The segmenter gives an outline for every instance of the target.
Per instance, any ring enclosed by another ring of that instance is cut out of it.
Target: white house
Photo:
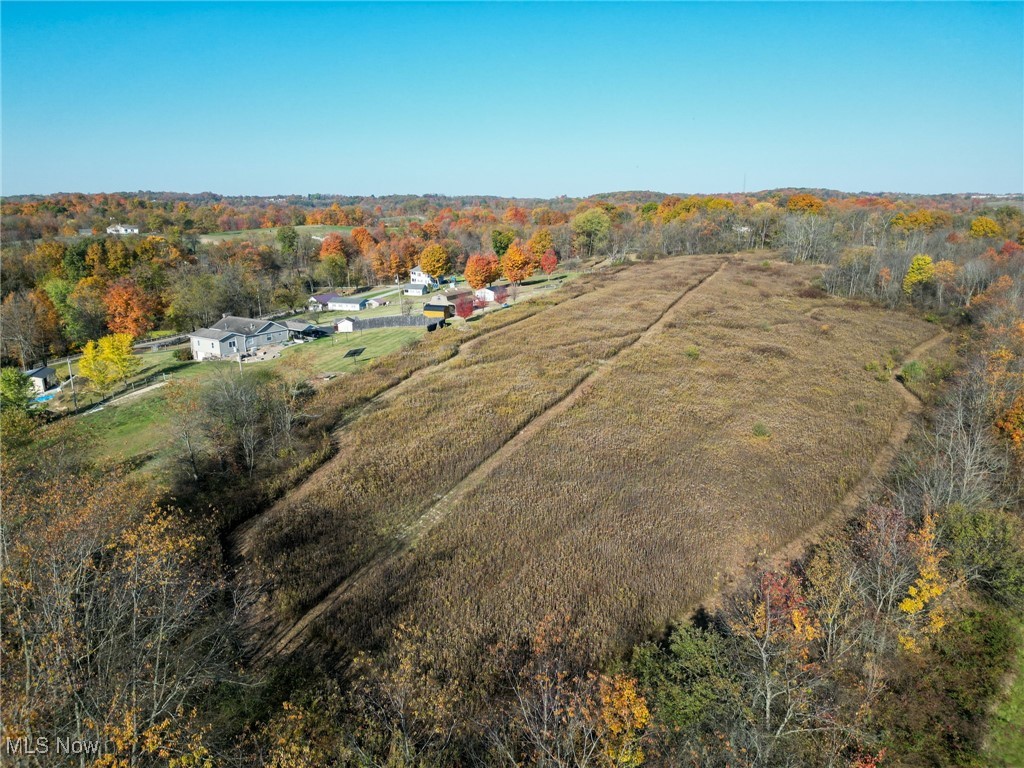
[[[231,357],[238,354],[247,355],[260,348],[274,344],[280,344],[290,339],[291,331],[285,326],[273,321],[227,316],[208,328],[200,329],[189,334],[193,359],[199,360]]]
[[[410,283],[402,286],[402,291],[404,295],[411,296],[423,296],[430,292],[430,288],[427,284],[417,283]]]
[[[120,235],[135,234],[139,234],[140,230],[139,226],[135,225],[118,223],[107,227],[106,232],[109,234]]]
[[[327,310],[338,311],[361,311],[367,307],[368,301],[366,298],[353,297],[349,296],[341,296],[335,293],[324,293],[311,296],[308,303],[311,309],[315,311]]]
[[[360,311],[366,308],[368,302],[366,298],[348,297],[338,297],[328,301],[327,307],[329,310],[346,311]]]
[[[346,317],[337,319],[334,324],[336,332],[341,333],[352,333],[355,329],[355,319],[351,317]]]
[[[508,296],[508,287],[505,285],[495,285],[482,288],[475,291],[476,298],[487,302],[493,302],[502,303],[506,301]]]
[[[432,286],[437,285],[437,281],[431,276],[422,270],[419,266],[414,266],[410,272],[410,282],[415,285],[415,284],[427,286]]]
[[[388,305],[389,301],[383,297],[376,297],[374,298],[370,298],[367,302],[368,306],[372,308],[376,308]]]

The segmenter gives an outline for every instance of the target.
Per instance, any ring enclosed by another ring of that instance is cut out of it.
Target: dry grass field
[[[393,388],[340,432],[341,452],[247,531],[243,542],[251,579],[270,587],[269,617],[278,637],[303,613],[307,617],[277,650],[291,650],[313,637],[346,654],[383,636],[399,620],[424,623],[449,651],[468,658],[483,645],[533,628],[548,613],[572,615],[601,652],[635,641],[688,610],[760,554],[780,549],[826,519],[869,470],[908,407],[908,394],[887,374],[938,331],[933,325],[867,305],[821,295],[809,286],[818,269],[737,256],[721,269],[721,258],[682,258],[635,266],[604,279],[603,284],[460,348],[457,355]]]
[[[273,615],[295,619],[364,563],[392,550],[394,541],[433,503],[537,416],[571,392],[598,364],[632,343],[688,290],[714,271],[721,259],[695,259],[669,264],[645,265],[606,277],[605,284],[460,347],[457,356],[448,363],[427,368],[368,407],[341,433],[339,453],[242,534],[242,548],[261,583],[271,585]]]

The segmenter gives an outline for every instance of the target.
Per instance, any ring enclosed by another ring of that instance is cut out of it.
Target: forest
[[[1005,714],[1024,705],[1024,221],[1020,197],[874,195],[791,189],[716,196],[635,192],[546,200],[438,196],[237,198],[163,193],[13,197],[2,201],[2,599],[3,739],[27,739],[51,729],[103,745],[92,766],[758,766],[1013,765],[1024,759],[1018,724]],[[486,285],[500,277],[516,285],[542,270],[567,274],[561,287],[441,331],[335,380],[310,386],[301,368],[168,385],[174,469],[155,477],[130,462],[93,461],[89,422],[36,405],[17,370],[101,347],[130,358],[131,344],[201,327],[227,313],[253,317],[300,308],[313,291],[393,284],[416,266]],[[18,755],[15,765],[62,765],[53,755]],[[138,224],[140,235],[106,235],[110,223]]]

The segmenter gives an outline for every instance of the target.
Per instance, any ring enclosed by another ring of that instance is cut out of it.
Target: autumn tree
[[[997,238],[1003,235],[1002,229],[998,223],[993,219],[987,216],[977,216],[971,223],[969,232],[971,237],[976,238]]]
[[[791,197],[787,204],[787,209],[792,212],[810,214],[819,214],[823,212],[825,208],[825,204],[820,198],[808,193],[799,193]]]
[[[455,303],[455,311],[456,315],[464,319],[468,318],[474,313],[474,299],[470,296],[462,296],[457,299]]]
[[[933,280],[935,271],[931,257],[925,254],[917,254],[913,258],[902,284],[903,292],[908,295],[912,294],[916,286],[923,286],[928,284]]]
[[[493,255],[473,254],[467,261],[464,276],[470,286],[475,289],[480,289],[490,284],[501,275],[501,265],[497,257]]]
[[[202,730],[190,713],[210,686],[228,677],[228,620],[211,621],[211,613],[224,589],[209,542],[188,527],[179,511],[155,508],[146,485],[119,472],[50,472],[48,454],[41,468],[26,470],[5,487],[5,526],[1,529],[4,596],[0,609],[4,631],[0,637],[5,664],[0,689],[4,704],[4,736],[29,738],[53,734],[101,745],[92,766],[156,766],[160,755],[177,765],[202,766],[209,758]]]
[[[558,259],[553,249],[548,249],[543,255],[540,260],[540,266],[543,272],[548,275],[552,274],[558,267]]]
[[[116,334],[127,334],[136,339],[141,338],[154,327],[157,308],[155,301],[134,282],[130,280],[122,280],[110,286],[103,297],[107,312],[107,327]]]
[[[451,259],[446,249],[441,245],[436,243],[432,243],[422,250],[419,257],[419,265],[422,270],[436,280],[448,274],[451,269]]]
[[[514,284],[518,284],[533,274],[535,263],[533,255],[520,240],[516,239],[510,245],[501,261],[502,271],[505,279]]]
[[[83,350],[79,365],[80,374],[88,378],[97,391],[106,392],[118,381],[124,383],[141,368],[142,360],[133,350],[133,339],[131,335],[121,333],[103,337],[97,341],[89,341]]]

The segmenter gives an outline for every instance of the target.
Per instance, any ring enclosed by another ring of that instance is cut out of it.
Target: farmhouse
[[[121,235],[134,234],[139,234],[140,230],[139,225],[123,224],[118,223],[110,226],[106,230],[107,234]]]
[[[414,285],[435,286],[439,283],[434,278],[422,270],[419,266],[414,266],[410,272],[410,282]]]
[[[52,388],[57,386],[56,370],[47,366],[25,371],[25,375],[30,381],[36,393],[41,394]]]
[[[430,292],[428,285],[417,283],[411,283],[402,286],[403,295],[414,296],[423,296]]]
[[[293,333],[285,325],[272,321],[259,320],[230,316],[226,316],[209,328],[198,329],[189,335],[193,359],[198,360],[223,358],[240,354],[244,356],[260,348],[274,344],[280,344],[288,340]]]
[[[508,296],[508,287],[505,285],[495,285],[479,289],[475,292],[475,296],[479,299],[485,301],[502,303],[506,301]]]

